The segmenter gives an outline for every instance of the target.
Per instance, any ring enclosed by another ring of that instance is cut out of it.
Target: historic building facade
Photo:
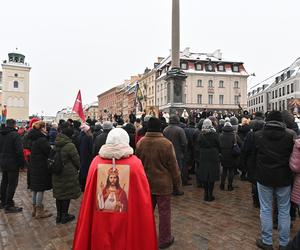
[[[187,49],[180,53],[180,66],[187,76],[184,89],[185,90],[177,90],[183,93],[182,103],[178,106],[183,109],[206,109],[210,111],[215,111],[219,112],[228,111],[235,111],[239,109],[239,107],[246,108],[247,106],[247,78],[249,76],[244,67],[243,62],[222,59],[222,55],[219,50],[211,54],[207,53],[191,53],[188,47]],[[167,110],[170,106],[170,99],[168,96],[168,84],[166,80],[171,63],[171,57],[169,56],[162,61],[156,68],[157,73],[156,84],[156,96],[155,94],[156,104],[160,110]]]
[[[300,113],[300,57],[290,65],[290,66],[279,72],[273,75],[259,84],[257,84],[255,89],[251,89],[248,93],[248,108],[251,114],[255,112],[260,111],[264,112],[272,110],[289,110],[295,113]]]
[[[0,71],[0,109],[2,110],[5,104],[7,108],[7,118],[12,118],[19,121],[24,120],[28,120],[29,116],[29,75],[31,68],[28,63],[25,62],[25,56],[18,52],[8,53],[8,60],[4,60],[2,64],[2,71]]]

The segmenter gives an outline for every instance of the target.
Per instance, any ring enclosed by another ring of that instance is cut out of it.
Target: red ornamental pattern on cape
[[[82,103],[81,92],[79,89],[77,96],[72,110],[76,112],[81,119],[83,123],[84,122],[86,121],[85,116],[83,110]]]

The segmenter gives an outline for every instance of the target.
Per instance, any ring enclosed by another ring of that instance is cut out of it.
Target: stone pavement
[[[184,187],[185,195],[178,197],[173,197],[172,202],[172,228],[175,239],[175,243],[169,250],[192,250],[197,249],[204,250],[208,249],[217,250],[236,250],[240,249],[247,250],[257,249],[254,242],[259,235],[260,230],[259,223],[259,211],[252,206],[250,191],[250,184],[247,182],[242,182],[236,179],[234,184],[238,187],[232,192],[224,191],[220,191],[217,183],[215,187],[215,193],[216,201],[209,203],[203,201],[203,190],[194,186]],[[56,225],[55,220],[55,215],[56,211],[55,204],[51,191],[46,192],[45,199],[45,204],[48,210],[52,211],[54,216],[49,218],[38,220],[31,218],[31,193],[26,187],[26,173],[21,173],[19,185],[15,197],[16,204],[23,206],[23,212],[18,214],[6,214],[0,209],[0,250],[13,250],[17,249],[28,250],[35,250],[39,249],[50,250],[60,250],[71,249],[72,245],[73,234],[76,222],[69,223],[65,225]],[[72,201],[70,211],[77,215],[80,204],[80,199]],[[300,228],[299,218],[297,218],[290,235],[294,236]],[[274,229],[274,246],[278,247],[278,234]]]

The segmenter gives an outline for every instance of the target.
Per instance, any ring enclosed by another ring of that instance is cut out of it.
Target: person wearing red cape
[[[129,137],[126,131],[120,128],[117,128],[110,131],[105,144],[100,148],[99,155],[95,157],[91,164],[87,178],[86,187],[80,210],[73,243],[73,250],[158,250],[157,238],[149,185],[141,162],[137,157],[133,155],[133,150],[129,145]]]

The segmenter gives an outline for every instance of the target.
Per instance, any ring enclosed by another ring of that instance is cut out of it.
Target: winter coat
[[[52,175],[53,193],[54,198],[61,200],[77,199],[81,194],[78,175],[78,171],[80,167],[80,161],[78,153],[75,146],[72,142],[72,139],[63,134],[59,134],[56,138],[55,145],[55,150],[60,152],[61,159],[63,164],[63,171],[58,175],[54,174]]]
[[[258,182],[263,185],[275,188],[278,187],[283,187],[291,185],[292,181],[292,175],[291,171],[289,167],[289,159],[293,149],[293,135],[287,131],[285,126],[283,123],[276,121],[270,121],[265,124],[263,129],[255,133],[254,137],[256,149],[256,154],[259,174],[258,175]]]
[[[106,143],[107,136],[110,130],[104,130],[103,132],[94,139],[93,148],[93,157],[97,156],[101,147]]]
[[[100,149],[100,156],[95,157],[91,164],[88,176],[79,214],[73,242],[73,250],[94,250],[98,249],[123,250],[158,250],[156,235],[154,216],[149,185],[145,173],[142,163],[136,156],[130,155],[126,152],[122,156],[122,149],[118,148],[118,145],[113,145],[114,152],[110,147],[107,157],[105,151],[107,144]],[[115,162],[118,173],[120,173],[119,177],[122,182],[121,190],[115,195],[116,199],[120,197],[118,194],[122,193],[123,208],[126,207],[126,211],[122,212],[113,209],[106,211],[100,198],[105,196],[106,191],[102,189],[99,178],[104,177],[104,183],[108,175],[108,170],[113,167],[111,156],[115,154],[121,155],[121,159],[116,158]],[[130,147],[132,155],[133,150]]]
[[[132,147],[135,151],[136,146],[135,141],[135,128],[133,124],[132,123],[128,123],[122,128],[128,133],[130,140],[130,144],[129,142],[130,147]]]
[[[196,151],[199,152],[198,161],[199,159],[199,168],[196,170],[200,180],[204,182],[214,182],[219,180],[220,164],[219,154],[220,152],[220,144],[219,135],[215,132],[204,133],[202,130],[198,137],[194,146],[197,148]]]
[[[5,171],[18,171],[20,167],[24,167],[24,160],[22,144],[20,135],[17,132],[14,128],[6,127],[0,130],[0,170]]]
[[[86,178],[87,176],[90,165],[93,158],[92,152],[93,148],[93,140],[92,135],[87,135],[85,132],[81,132],[79,137],[80,145],[80,169],[82,178]]]
[[[32,191],[37,191],[35,192],[49,190],[52,188],[51,174],[48,168],[48,158],[50,153],[51,147],[45,135],[40,131],[36,129],[31,129],[27,137],[31,140],[31,152],[29,170],[30,174],[29,187]]]
[[[250,125],[241,125],[243,126],[239,126],[238,131],[238,135],[242,142],[244,142],[245,139],[247,135],[251,128]]]
[[[136,152],[137,157],[142,161],[148,180],[152,194],[161,195],[167,195],[171,194],[173,190],[173,185],[179,189],[180,183],[180,177],[179,168],[176,160],[174,148],[171,142],[162,135],[164,134],[157,132],[147,132],[145,136],[137,145]]]
[[[58,132],[57,133],[57,129],[53,128],[51,128],[49,132],[49,141],[50,145],[54,145],[56,137]]]
[[[186,136],[188,144],[187,143],[187,148],[185,156],[185,162],[189,163],[190,165],[193,164],[194,156],[194,151],[193,142],[194,134],[195,134],[197,129],[194,127],[190,126],[184,129]]]
[[[299,205],[300,205],[300,139],[297,139],[295,142],[292,154],[291,155],[289,163],[290,165],[291,170],[295,173],[295,175],[292,192],[291,196],[291,200],[295,203]]]
[[[235,168],[238,160],[238,157],[233,155],[232,153],[232,149],[235,142],[240,146],[241,146],[240,140],[239,137],[234,131],[233,127],[229,126],[224,126],[222,130],[222,132],[220,136],[221,159],[221,163],[223,167],[228,168]]]
[[[171,141],[174,147],[177,161],[180,162],[183,160],[187,145],[187,139],[184,131],[183,128],[179,127],[178,125],[172,124],[168,126],[163,130],[163,135],[170,141]]]

